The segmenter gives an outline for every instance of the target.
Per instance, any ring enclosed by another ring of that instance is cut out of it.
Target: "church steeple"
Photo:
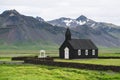
[[[65,39],[66,41],[71,40],[71,33],[68,27],[65,34]]]

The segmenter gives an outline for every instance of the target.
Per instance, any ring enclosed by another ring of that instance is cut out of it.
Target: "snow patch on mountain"
[[[16,15],[12,13],[8,16],[14,16]]]
[[[95,24],[96,25],[94,22],[90,27],[92,27],[94,30],[96,28]]]
[[[82,25],[86,24],[89,20],[83,21],[82,20],[78,21],[75,19],[71,19],[67,20],[63,20],[63,21],[66,25],[67,26],[71,26],[71,24],[76,23],[78,25]]]
[[[65,22],[66,26],[70,26],[71,22],[73,22],[73,20],[65,20],[62,22]]]
[[[77,21],[76,20],[77,24],[82,25],[86,24],[86,21]]]

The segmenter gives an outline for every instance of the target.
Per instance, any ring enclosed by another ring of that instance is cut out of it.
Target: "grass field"
[[[53,67],[49,66],[48,68],[48,66],[36,65],[10,65],[2,64],[4,65],[0,65],[0,80],[120,80],[120,73],[116,73],[111,71],[103,72],[104,71],[99,71],[83,70],[79,69],[67,68]]]
[[[40,50],[0,50],[0,56],[3,57],[9,57],[22,56],[36,56],[40,54]],[[58,50],[46,50],[46,55],[49,56],[58,56]]]
[[[22,65],[18,65],[14,64],[15,65],[5,64],[0,64],[0,80],[120,80],[120,73],[116,73],[111,71],[105,71],[107,72],[101,71],[83,70],[79,69],[67,68],[53,67],[47,66],[27,64]],[[39,50],[43,49],[46,50],[46,55],[51,56],[58,56],[58,50],[56,46],[53,47],[55,48],[47,49],[49,46],[46,48],[47,47],[39,48],[33,47],[33,49],[27,48],[25,48],[26,46],[22,48],[13,48],[5,49],[0,47],[0,61],[10,61],[11,59],[11,57],[20,56],[35,56],[39,55]],[[120,66],[120,59],[89,59],[71,60],[67,60],[55,59],[55,61],[71,62],[80,63],[98,64],[107,65],[113,65]],[[99,56],[120,56],[120,48],[100,48],[99,51]]]
[[[103,57],[120,57],[120,53],[99,53],[98,56]]]
[[[0,61],[11,61],[11,57],[0,57]]]
[[[22,49],[24,50],[18,49],[1,49],[0,52],[0,56],[2,57],[6,57],[19,56],[34,56],[39,55],[39,51],[42,49],[37,49],[33,50],[29,49]],[[99,51],[99,56],[120,56],[120,48],[100,48]],[[56,49],[43,49],[46,50],[46,55],[51,56],[55,56],[55,57],[59,55],[58,52],[58,50]]]
[[[26,50],[28,49],[24,50],[18,49],[19,50],[14,49],[16,50],[11,49],[7,49],[5,50],[1,49],[0,52],[0,60],[3,60],[1,61],[5,60],[9,60],[12,58],[10,57],[23,56],[38,56],[39,54],[39,50],[35,49],[37,50]],[[85,63],[95,64],[110,65],[115,65],[120,66],[120,59],[87,59],[73,60],[65,60],[57,59],[54,61],[65,61],[70,62]],[[100,48],[99,52],[99,56],[110,56],[114,57],[115,56],[119,56],[120,58],[120,48]],[[58,55],[58,50],[55,49],[55,50],[46,49],[46,55],[49,56],[58,56],[59,54]]]
[[[107,48],[103,47],[102,47],[97,48],[99,49],[99,53],[120,53],[120,47]]]

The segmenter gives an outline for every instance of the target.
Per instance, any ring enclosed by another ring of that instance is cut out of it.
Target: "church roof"
[[[89,39],[72,39],[68,41],[74,49],[97,49],[97,48],[93,42]]]

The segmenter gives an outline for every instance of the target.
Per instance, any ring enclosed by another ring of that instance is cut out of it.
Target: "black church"
[[[60,45],[59,52],[59,57],[65,59],[73,59],[88,58],[97,58],[98,56],[98,49],[94,43],[89,39],[71,39],[71,33],[68,27],[65,34],[65,40],[61,46]]]

